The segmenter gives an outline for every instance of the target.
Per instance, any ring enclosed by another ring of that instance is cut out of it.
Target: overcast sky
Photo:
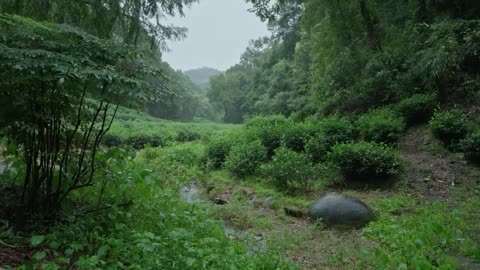
[[[250,40],[267,35],[268,31],[266,25],[259,20],[255,15],[247,11],[249,5],[243,0],[200,0],[200,2],[192,6],[191,9],[185,11],[185,17],[181,18],[176,18],[169,20],[175,25],[187,27],[189,30],[187,38],[179,42],[168,41],[168,45],[171,51],[164,53],[163,58],[166,61],[175,69],[186,70],[203,67],[212,67],[223,71],[227,69],[231,66],[239,62],[241,55],[248,45]]]

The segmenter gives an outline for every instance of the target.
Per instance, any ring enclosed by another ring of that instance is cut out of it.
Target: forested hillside
[[[212,68],[205,67],[196,69],[189,70],[184,72],[199,88],[203,90],[209,87],[209,82],[211,77],[221,74],[223,72]]]
[[[213,108],[202,89],[187,76],[180,71],[175,71],[165,62],[160,64],[166,77],[158,79],[155,81],[158,86],[167,92],[163,95],[154,97],[154,100],[148,103],[145,109],[151,115],[159,118],[182,121],[193,121],[195,117],[212,120],[219,120]]]
[[[443,104],[461,101],[476,100],[476,94],[479,87],[479,25],[480,3],[474,0],[442,1],[415,0],[405,1],[334,1],[323,0],[285,1],[251,0],[255,13],[268,22],[273,33],[272,37],[257,40],[244,52],[241,63],[229,69],[224,75],[212,79],[209,95],[211,101],[222,106],[225,122],[239,123],[253,115],[278,114],[303,118],[308,115],[337,113],[348,114],[365,112],[371,109],[394,103],[414,94],[432,93],[438,95]]]
[[[249,4],[250,12],[267,23],[272,35],[251,41],[239,62],[223,73],[205,68],[182,73],[162,59],[167,40],[182,40],[187,30],[167,23],[199,0],[1,0],[0,5],[0,269],[234,269],[291,270],[295,269],[480,270],[480,27],[480,0],[238,0]]]

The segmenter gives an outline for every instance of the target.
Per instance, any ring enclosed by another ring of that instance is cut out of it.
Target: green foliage
[[[402,135],[404,131],[405,127],[404,119],[398,116],[392,111],[388,109],[383,109],[381,110],[376,110],[372,111],[367,114],[361,116],[356,123],[356,125],[359,131],[361,138],[366,141],[389,144],[389,145],[393,145],[397,144]]]
[[[167,79],[163,78],[149,81],[158,87],[168,89],[168,93],[160,96],[156,96],[155,100],[147,104],[145,109],[150,115],[164,119],[183,121],[193,121],[194,117],[198,117],[207,118],[213,120],[217,120],[212,107],[206,100],[206,98],[199,88],[182,72],[173,70],[165,61],[159,65]]]
[[[376,202],[380,215],[378,219],[370,223],[363,233],[365,237],[378,243],[373,253],[368,251],[364,260],[383,269],[458,269],[459,265],[452,254],[457,254],[461,256],[476,257],[480,256],[478,246],[462,232],[465,226],[458,211],[453,212],[445,205],[441,203],[428,204],[424,206],[412,206],[412,198],[395,197]],[[396,216],[386,210],[393,206],[400,210],[406,207],[414,207],[417,209],[410,215]]]
[[[261,269],[269,270],[284,269],[295,269],[294,266],[273,252],[263,252],[256,254],[248,254],[247,247],[226,237],[222,223],[214,220],[208,208],[200,204],[190,204],[181,200],[175,191],[162,186],[162,182],[155,173],[142,169],[148,160],[143,157],[139,160],[128,160],[120,167],[110,168],[118,171],[115,184],[106,186],[105,191],[110,195],[104,205],[97,210],[82,212],[81,218],[72,217],[64,222],[54,225],[49,230],[26,239],[35,247],[36,252],[33,257],[33,261],[22,266],[18,269],[66,269],[70,268],[81,269]],[[102,190],[100,185],[88,191],[81,190],[74,193],[74,197],[84,206],[97,204],[98,193]],[[164,156],[165,160],[178,151],[182,152],[180,146]],[[193,160],[189,158],[184,165],[192,164]],[[178,155],[175,159],[180,163],[184,163]],[[148,149],[154,152],[164,150],[160,149]],[[113,152],[110,158],[117,159]],[[129,202],[118,205],[119,201]],[[9,269],[6,265],[1,266]]]
[[[301,123],[295,123],[291,122],[283,128],[284,129],[281,142],[291,149],[298,152],[304,152],[305,148],[307,142],[310,137],[311,132],[306,125],[302,125]]]
[[[312,183],[319,178],[319,168],[314,165],[306,154],[296,152],[284,146],[282,146],[275,150],[275,154],[273,160],[261,167],[262,174],[269,178],[273,179],[275,184],[279,189],[288,190],[293,190],[297,188],[306,189],[311,187]]]
[[[91,185],[95,168],[95,156],[102,138],[110,128],[119,104],[131,106],[140,106],[145,100],[161,91],[150,87],[145,78],[159,75],[157,70],[141,62],[148,55],[110,40],[103,40],[71,26],[37,22],[33,20],[13,15],[0,14],[0,110],[0,127],[8,139],[20,146],[25,160],[24,195],[21,199],[26,211],[46,216],[54,214],[59,210],[62,202],[73,190]]]
[[[175,183],[181,182],[182,183],[192,179],[196,179],[202,175],[204,161],[207,157],[207,154],[205,145],[198,141],[183,143],[177,143],[164,147],[152,148],[154,147],[148,147],[144,148],[139,156],[141,163],[146,165],[145,167],[153,170],[158,173],[163,180]]]
[[[166,16],[173,16],[176,14],[183,14],[183,9],[189,6],[197,0],[169,0],[159,2],[155,0],[148,0],[144,1],[134,0],[123,1],[117,0],[113,1],[107,0],[91,1],[70,1],[66,2],[59,0],[40,1],[32,0],[24,0],[21,2],[14,0],[5,0],[0,3],[0,12],[13,14],[17,14],[39,20],[72,25],[83,29],[91,34],[103,38],[115,38],[123,40],[126,44],[133,44],[147,46],[155,44],[162,48],[166,39],[176,39],[185,36],[185,29],[180,27],[174,27],[161,24],[160,18]]]
[[[447,111],[437,111],[432,118],[429,123],[429,127],[434,136],[438,139],[448,148],[452,150],[457,150],[459,141],[465,138],[468,132],[468,121],[466,115],[462,111],[458,110],[449,110]]]
[[[380,180],[397,175],[400,171],[402,166],[402,161],[400,155],[393,149],[387,146],[381,144],[366,142],[359,142],[357,143],[350,143],[338,144],[333,147],[329,160],[333,162],[334,165],[338,167],[343,177],[347,180],[360,180],[364,181],[373,180]]]
[[[105,135],[103,140],[104,144],[108,146],[131,145],[138,149],[142,148],[148,144],[151,146],[163,146],[178,142],[182,142],[200,140],[207,140],[211,137],[218,131],[235,129],[240,126],[214,123],[208,121],[201,123],[191,123],[175,122],[156,118],[140,112],[122,107],[120,107],[117,116],[118,120],[113,123],[109,132]]]
[[[153,147],[165,146],[170,142],[174,141],[174,137],[170,134],[157,134],[153,135],[147,134],[142,134],[140,133],[138,134],[130,137],[126,139],[124,143],[133,147],[137,149],[141,149],[145,147],[147,145],[149,145]]]
[[[468,134],[464,139],[460,141],[459,146],[459,147],[464,154],[466,158],[474,162],[479,163],[480,161],[480,129],[476,129],[476,130]]]
[[[246,129],[250,136],[261,141],[262,145],[267,149],[267,153],[269,157],[273,156],[274,150],[281,146],[285,135],[288,130],[292,127],[293,123],[289,120],[283,116],[278,115],[274,116],[258,116],[248,121],[245,125]]]
[[[181,142],[188,142],[197,140],[201,139],[201,135],[197,132],[189,130],[182,130],[178,132],[177,136],[176,141]]]
[[[399,113],[405,120],[407,125],[410,126],[414,125],[428,122],[432,116],[438,104],[438,101],[436,95],[430,94],[416,94],[399,102],[399,103],[395,105],[395,111]]]
[[[307,130],[309,130],[311,135],[305,147],[306,152],[314,162],[324,161],[334,145],[338,143],[344,143],[353,140],[354,128],[351,122],[345,118],[333,117],[327,117],[320,120],[317,120],[313,118],[306,120],[303,124],[309,127]]]
[[[225,164],[226,169],[230,171],[234,176],[240,178],[244,178],[255,174],[258,168],[262,162],[266,161],[267,157],[267,150],[262,144],[259,140],[248,142],[241,142],[234,145],[231,150],[226,159]]]
[[[232,147],[235,143],[234,137],[229,134],[223,134],[218,136],[213,137],[209,142],[207,146],[207,153],[210,164],[213,169],[218,169],[222,167]]]
[[[474,1],[357,1],[349,0],[340,2],[319,0],[291,1],[274,0],[249,0],[255,13],[268,22],[274,38],[256,40],[247,48],[239,64],[227,71],[223,77],[221,87],[214,86],[212,95],[225,96],[229,102],[234,100],[239,119],[254,115],[282,114],[288,117],[292,114],[306,116],[314,114],[349,113],[361,113],[396,102],[419,92],[437,93],[440,102],[469,100],[478,91],[480,84],[478,72],[480,48],[479,5]]]

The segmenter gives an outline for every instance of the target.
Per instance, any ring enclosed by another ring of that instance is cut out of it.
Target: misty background
[[[170,51],[164,53],[163,60],[167,62],[175,69],[179,69],[185,71],[205,67],[210,67],[219,70],[224,71],[233,65],[239,62],[241,54],[243,53],[248,45],[250,40],[269,35],[266,24],[253,14],[248,11],[250,5],[241,0],[202,0],[185,11],[185,17],[177,17],[169,19],[168,22],[175,25],[188,28],[188,35],[184,40],[178,41],[168,41],[168,46]]]

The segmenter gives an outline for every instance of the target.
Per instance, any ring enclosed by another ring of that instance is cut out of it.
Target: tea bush
[[[381,109],[372,111],[360,117],[357,121],[357,127],[361,137],[365,141],[389,144],[389,145],[393,145],[397,144],[403,133],[405,126],[404,119],[396,114],[391,110],[387,109]]]
[[[147,169],[153,170],[161,176],[162,180],[168,180],[172,182],[182,182],[194,179],[199,179],[203,174],[204,169],[203,165],[206,158],[206,146],[202,143],[198,141],[182,143],[176,143],[163,147],[159,147],[155,148],[148,146],[141,151],[138,157],[139,163]]]
[[[197,140],[201,139],[201,135],[197,132],[189,130],[181,130],[177,132],[176,141],[181,142],[188,142]]]
[[[239,143],[233,146],[225,161],[225,166],[235,177],[240,178],[244,178],[251,175],[254,175],[261,163],[267,159],[267,150],[258,139],[254,141],[250,142]]]
[[[393,176],[399,173],[402,166],[401,158],[397,151],[386,145],[368,142],[359,142],[357,143],[350,143],[338,144],[333,147],[332,152],[329,157],[329,159],[340,171],[345,180],[374,180]]]
[[[245,124],[245,127],[250,136],[255,139],[259,139],[262,144],[266,148],[268,157],[272,157],[274,153],[274,150],[281,146],[283,140],[287,130],[291,128],[293,124],[293,122],[283,116],[275,115],[277,116],[258,116],[253,118]]]
[[[425,123],[431,118],[438,104],[437,96],[433,94],[416,94],[399,102],[395,107],[395,111],[403,117],[404,117],[407,126],[410,126],[418,124]]]
[[[306,143],[309,137],[309,131],[305,125],[292,123],[284,127],[282,136],[281,143],[285,144],[288,148],[298,152],[301,152],[305,150]]]
[[[162,134],[139,134],[129,137],[125,140],[125,144],[129,145],[135,148],[136,149],[141,149],[145,147],[147,145],[149,145],[153,147],[162,147],[167,145],[175,141],[175,134],[173,133],[166,133]]]
[[[318,170],[310,160],[306,154],[296,152],[284,146],[279,147],[281,148],[276,149],[275,154],[271,162],[261,167],[262,174],[269,178],[273,179],[275,184],[279,188],[285,190],[299,188],[306,189],[311,186],[312,182],[318,178]]]
[[[462,111],[458,110],[450,110],[446,111],[437,111],[432,118],[429,123],[429,127],[434,136],[442,142],[448,149],[453,150],[458,150],[458,144],[460,140],[464,139],[468,132],[468,121],[466,115]]]
[[[107,146],[107,147],[111,147],[120,146],[125,144],[125,140],[120,137],[120,136],[113,134],[107,133],[103,138],[103,144]]]
[[[222,167],[224,163],[226,158],[230,151],[234,143],[234,138],[226,134],[222,134],[213,137],[209,142],[207,146],[207,154],[210,165],[213,169],[218,169]]]
[[[466,135],[466,138],[460,141],[460,148],[468,160],[478,163],[480,163],[480,129],[478,129]]]
[[[351,122],[344,118],[332,117],[328,117],[321,120],[317,123],[310,121],[305,121],[309,125],[313,125],[317,129],[315,133],[312,133],[313,136],[309,139],[305,147],[305,151],[314,162],[324,161],[333,146],[338,143],[342,143],[350,141],[354,139],[354,128]]]

